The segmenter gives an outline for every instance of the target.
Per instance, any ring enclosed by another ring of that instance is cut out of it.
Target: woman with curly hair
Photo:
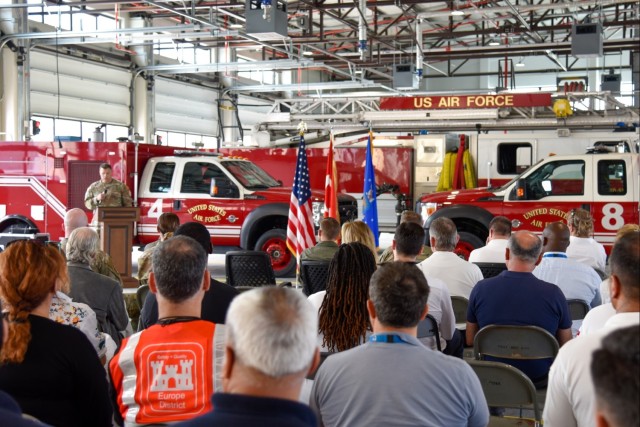
[[[8,339],[0,352],[0,388],[9,394],[17,401],[24,412],[48,424],[67,427],[86,426],[106,427],[111,425],[112,412],[105,373],[97,354],[85,335],[78,329],[57,323],[49,319],[51,300],[55,293],[68,279],[65,259],[57,249],[32,240],[13,241],[0,256],[0,291],[8,327]]]
[[[376,260],[378,256],[375,242],[375,238],[372,231],[366,223],[362,221],[350,221],[344,223],[342,226],[341,233],[342,243],[360,242],[368,247]]]
[[[329,266],[329,272],[326,291],[322,291],[310,296],[309,300],[319,311],[319,343],[322,351],[335,352],[343,351],[363,343],[371,330],[366,304],[368,297],[369,280],[376,269],[376,262],[369,248],[363,244],[356,242],[340,245]]]
[[[570,244],[566,251],[568,257],[582,263],[589,265],[598,271],[601,276],[604,275],[606,263],[606,253],[604,247],[592,238],[594,228],[593,219],[590,213],[586,209],[577,208],[568,212],[567,224],[571,233],[570,240]]]

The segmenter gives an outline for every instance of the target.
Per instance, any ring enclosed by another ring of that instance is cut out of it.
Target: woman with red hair
[[[24,412],[48,424],[67,427],[82,426],[111,427],[112,411],[109,398],[105,372],[94,349],[84,334],[75,328],[57,323],[49,319],[49,309],[52,297],[68,280],[65,259],[55,247],[45,245],[33,240],[13,241],[0,256],[0,296],[3,302],[4,316],[8,323],[8,338],[0,353],[0,387],[17,401]]]

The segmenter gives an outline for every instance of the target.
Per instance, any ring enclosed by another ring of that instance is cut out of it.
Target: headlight
[[[324,202],[321,202],[317,201],[312,203],[313,221],[316,228],[318,228],[322,219],[324,215]]]

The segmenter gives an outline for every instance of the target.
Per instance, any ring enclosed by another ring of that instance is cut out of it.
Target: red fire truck
[[[2,142],[0,146],[0,233],[49,233],[51,240],[58,240],[64,235],[63,220],[66,211],[71,208],[84,208],[84,195],[88,185],[99,179],[98,170],[101,163],[106,162],[112,165],[114,178],[124,181],[132,191],[134,201],[141,209],[141,219],[137,226],[137,241],[143,245],[158,238],[157,219],[162,212],[175,212],[182,222],[193,221],[201,222],[209,229],[214,245],[231,246],[265,251],[270,255],[276,276],[290,276],[296,262],[285,246],[287,220],[291,190],[255,164],[245,159],[195,151],[174,152],[174,148],[135,143],[39,142]],[[354,198],[343,194],[339,196],[339,212],[344,220],[357,217],[357,205]],[[320,220],[324,194],[316,190],[312,195],[316,223]]]

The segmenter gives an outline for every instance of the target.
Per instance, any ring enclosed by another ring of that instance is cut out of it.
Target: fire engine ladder
[[[237,131],[232,132],[232,136],[239,135],[239,141],[243,141],[244,137],[243,129],[241,125],[237,103],[237,99],[222,98],[217,100],[218,120],[218,126],[220,142],[225,143],[225,129],[236,129]],[[225,118],[229,116],[228,112],[232,112],[231,116],[231,124],[225,124]],[[232,142],[236,142],[238,140],[232,140]]]

